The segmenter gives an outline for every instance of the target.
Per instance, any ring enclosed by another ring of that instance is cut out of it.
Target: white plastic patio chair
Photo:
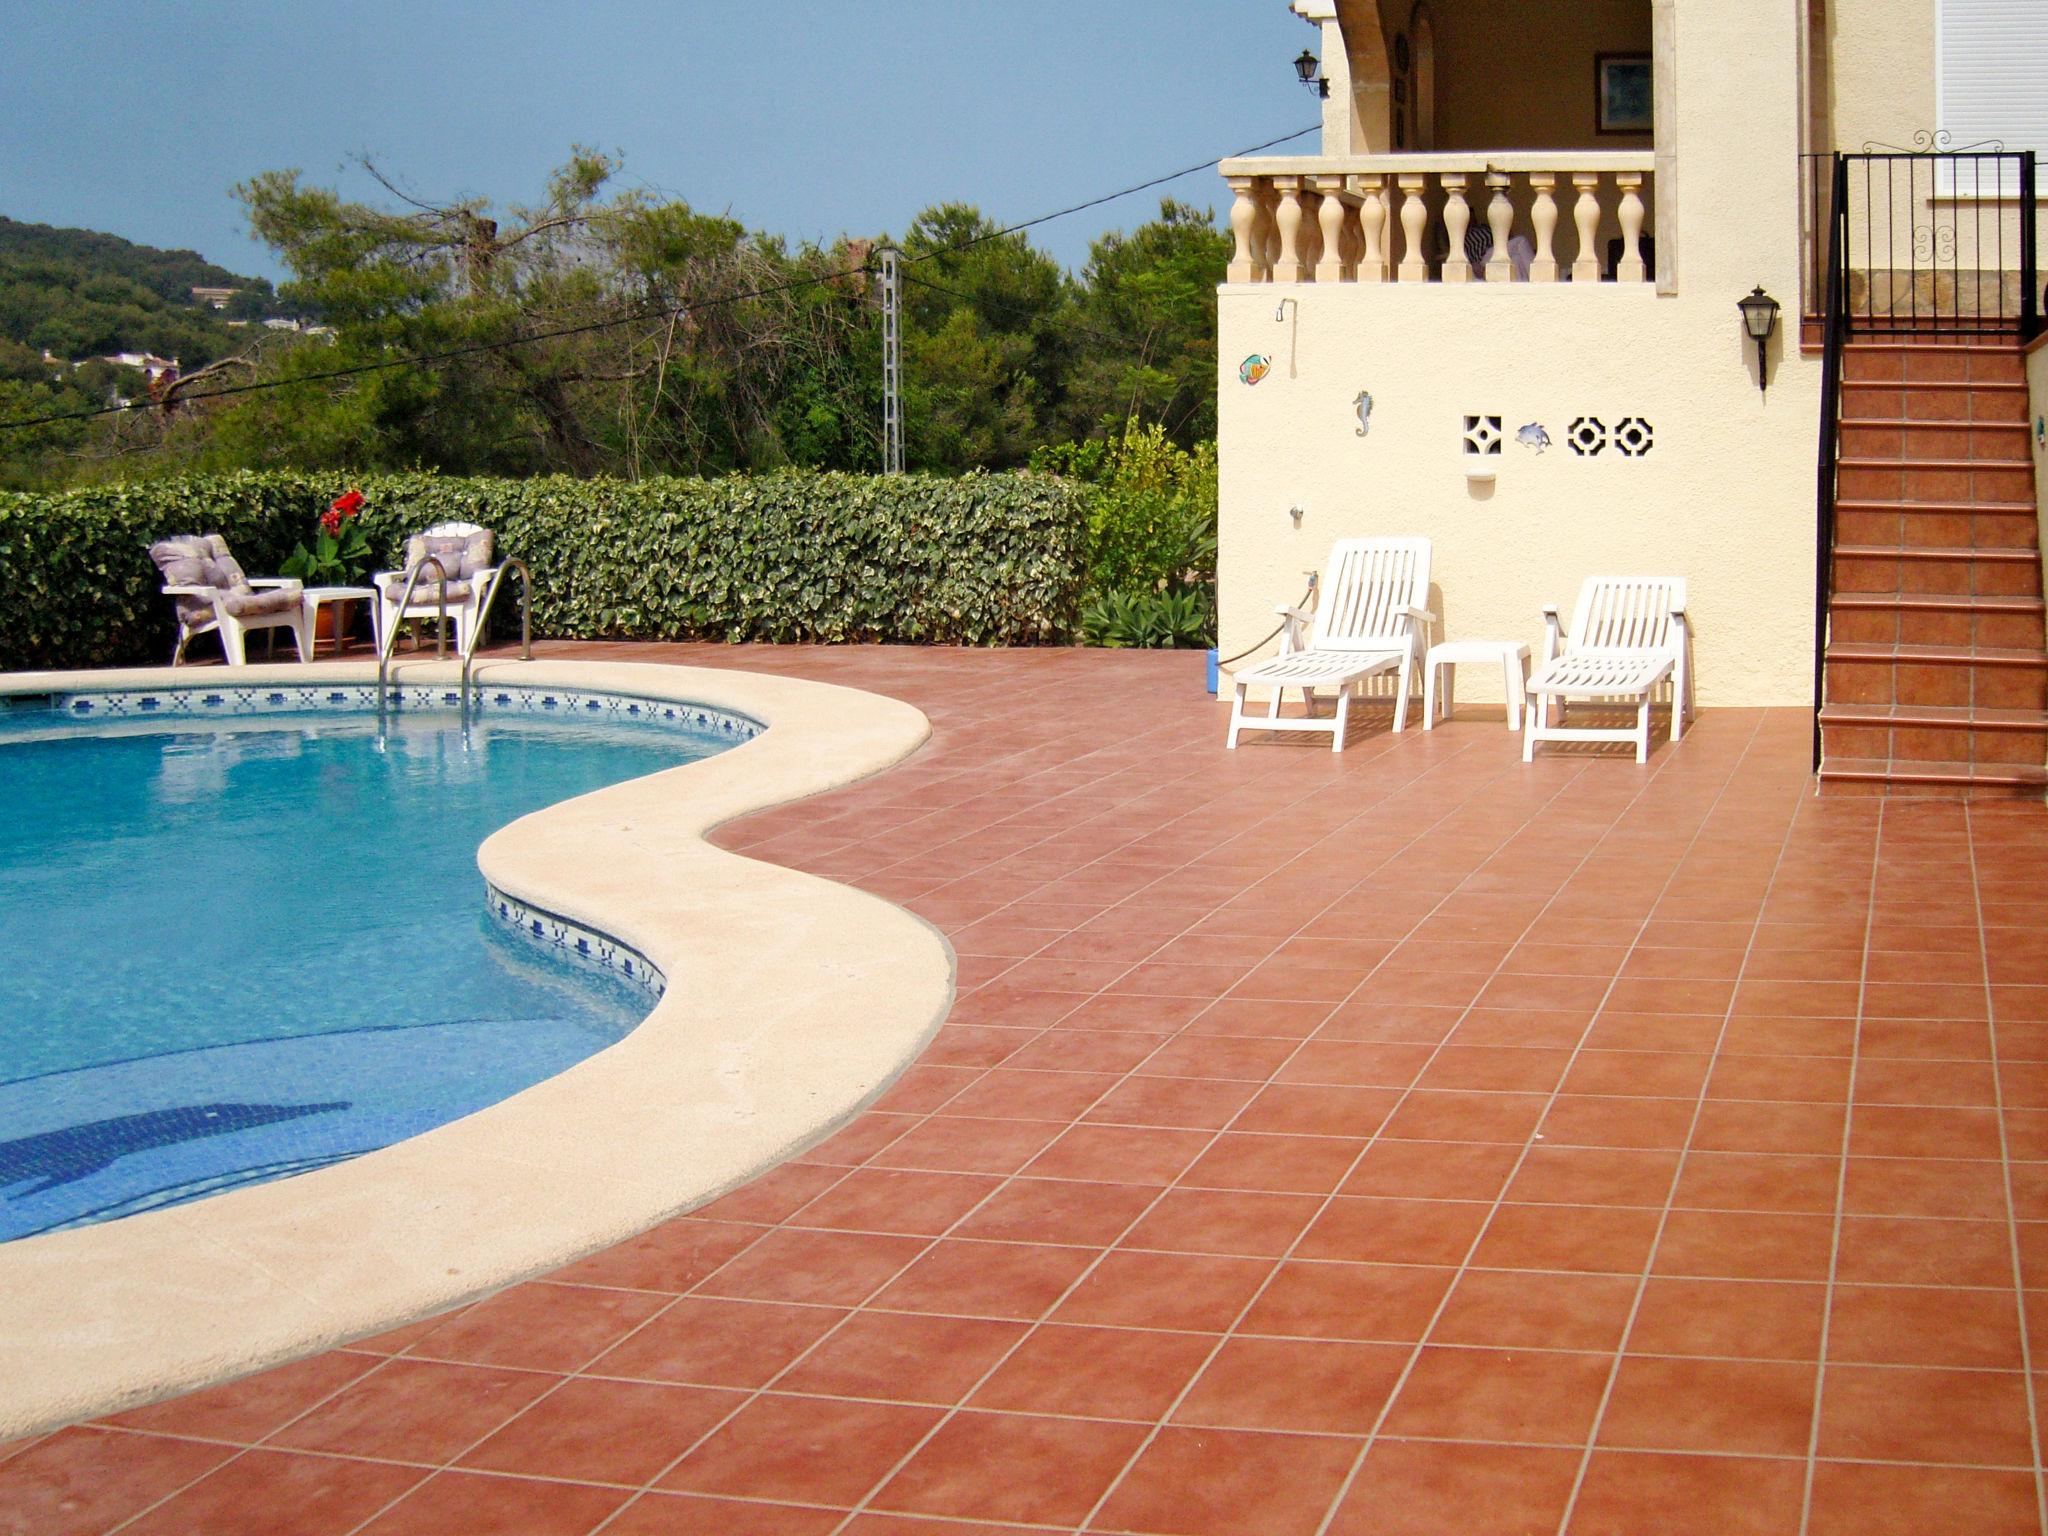
[[[247,578],[219,534],[168,537],[153,544],[148,552],[164,577],[163,593],[175,599],[178,629],[171,665],[177,667],[190,640],[207,632],[218,632],[227,665],[242,666],[246,661],[245,635],[256,630],[290,628],[301,663],[312,660],[311,626],[300,581],[282,578]]]
[[[1572,617],[1569,638],[1564,639],[1555,605],[1544,609],[1546,632],[1542,661],[1528,681],[1523,758],[1530,762],[1539,741],[1633,741],[1638,763],[1648,762],[1652,694],[1668,679],[1672,686],[1670,741],[1677,743],[1694,713],[1685,579],[1673,577],[1588,577],[1582,586]],[[1566,700],[1636,704],[1637,722],[1633,728],[1570,727],[1552,723],[1553,708],[1561,718]]]
[[[375,633],[380,649],[395,625],[410,619],[432,619],[440,612],[441,582],[430,566],[418,582],[410,599],[400,606],[409,574],[431,556],[439,560],[447,573],[446,610],[454,624],[457,652],[468,655],[482,602],[496,568],[493,563],[494,535],[491,530],[470,522],[448,522],[433,526],[408,538],[403,569],[376,573],[371,579],[379,595],[374,607]]]
[[[1426,537],[1343,539],[1333,546],[1312,613],[1288,606],[1275,610],[1284,618],[1281,651],[1275,658],[1232,673],[1233,701],[1227,746],[1234,749],[1241,730],[1326,731],[1333,735],[1332,751],[1343,751],[1352,696],[1368,679],[1393,672],[1399,678],[1392,730],[1403,731],[1413,683],[1417,683],[1434,616],[1427,608],[1432,546]],[[1254,687],[1271,689],[1269,708],[1264,716],[1246,715],[1247,690]],[[1301,693],[1306,713],[1299,717],[1281,717],[1283,695],[1291,688]],[[1338,697],[1333,717],[1317,714],[1316,689],[1336,689]]]

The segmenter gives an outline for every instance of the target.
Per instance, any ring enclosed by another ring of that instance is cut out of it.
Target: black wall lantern
[[[1758,286],[1747,296],[1737,302],[1747,334],[1754,341],[1757,347],[1760,392],[1767,390],[1767,343],[1777,326],[1781,309],[1780,303]]]
[[[1305,49],[1294,63],[1299,80],[1305,85],[1317,90],[1318,96],[1328,98],[1330,94],[1329,80],[1320,77],[1319,61],[1312,51]]]

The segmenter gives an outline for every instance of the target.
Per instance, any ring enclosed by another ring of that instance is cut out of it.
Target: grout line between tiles
[[[2048,1472],[2044,1472],[2039,1386],[2033,1368],[2027,1278],[2020,1238],[2018,1204],[2014,1194],[2009,1125],[2006,1112],[2003,1064],[2000,1056],[1998,1020],[1991,980],[1991,957],[1988,944],[1982,942],[1982,889],[1977,860],[1976,817],[1966,803],[1962,813],[1972,888],[1979,918],[1980,956],[1984,971],[1984,984],[1991,1042],[1993,1079],[1997,1099],[1999,1136],[2013,1287],[2017,1305],[2020,1357],[2027,1402],[2029,1438],[2033,1453],[2037,1521],[2048,1532]]]
[[[1591,1465],[1636,1324],[1678,1196],[1715,1073],[1719,1068],[1722,1046],[1733,1018],[1741,981],[1755,952],[1754,935],[1769,908],[1772,889],[1780,876],[1798,817],[1799,803],[1795,797],[1769,878],[1765,881],[1751,937],[1711,1054],[1713,1064],[1702,1080],[1656,1224],[1602,1390],[1587,1431],[1573,1482],[1557,1528],[1561,1536],[1570,1527]],[[1731,774],[1731,784],[1742,768],[1739,761]],[[1803,796],[1806,788],[1802,783],[1796,794]],[[1708,818],[1720,807],[1718,799]]]

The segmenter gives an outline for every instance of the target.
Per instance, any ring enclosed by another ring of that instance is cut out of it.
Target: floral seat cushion
[[[475,592],[475,579],[491,565],[494,549],[494,533],[487,528],[468,534],[415,534],[407,540],[404,575],[408,577],[431,557],[438,560],[448,577],[446,598],[451,604],[468,600]],[[418,582],[412,601],[414,606],[431,606],[439,600],[440,582],[431,566]]]
[[[239,619],[275,614],[295,612],[301,608],[303,600],[303,586],[295,581],[284,586],[261,589],[236,589],[225,592],[219,599],[220,605],[230,614]]]
[[[179,619],[190,628],[215,622],[217,607],[240,619],[294,611],[302,605],[302,585],[296,581],[263,590],[254,589],[220,535],[190,535],[163,539],[150,546],[150,556],[161,572],[165,585],[213,588],[213,595],[181,594],[175,598]]]

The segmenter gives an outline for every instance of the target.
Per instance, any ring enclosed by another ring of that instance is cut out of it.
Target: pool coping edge
[[[621,1042],[495,1106],[344,1164],[105,1224],[0,1244],[0,1287],[15,1325],[0,1342],[0,1438],[28,1434],[241,1375],[405,1324],[570,1262],[715,1198],[829,1134],[872,1102],[921,1051],[950,1008],[955,978],[951,948],[931,925],[877,896],[716,848],[706,838],[720,823],[886,772],[930,737],[923,713],[879,694],[767,674],[643,663],[486,660],[476,666],[478,682],[581,688],[703,704],[760,721],[768,729],[731,751],[550,805],[492,834],[477,855],[486,884],[641,953],[669,982],[645,1021]],[[183,685],[194,673],[158,669],[0,675],[0,694]],[[364,681],[375,673],[367,662],[208,670],[208,687]],[[403,682],[441,684],[459,676],[454,664],[420,661],[395,668]]]

